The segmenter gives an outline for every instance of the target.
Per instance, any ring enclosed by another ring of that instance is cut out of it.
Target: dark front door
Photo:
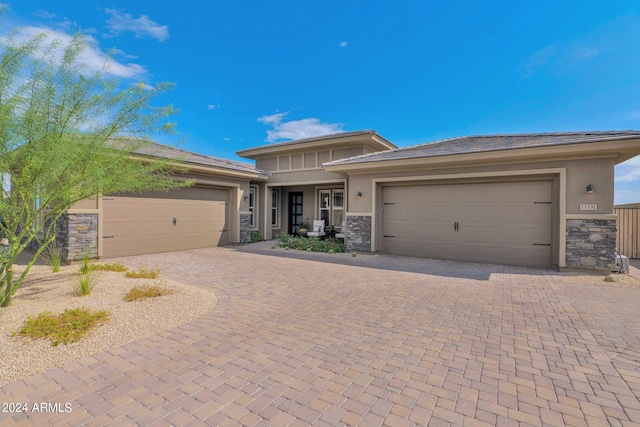
[[[303,192],[290,192],[289,195],[289,208],[288,210],[289,214],[288,234],[296,234],[300,231],[303,216],[302,212],[303,204]]]

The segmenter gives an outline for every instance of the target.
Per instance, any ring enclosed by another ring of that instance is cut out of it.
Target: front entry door
[[[289,215],[288,234],[298,234],[299,230],[300,230],[303,216],[303,192],[290,192],[289,195],[289,210],[288,208]]]

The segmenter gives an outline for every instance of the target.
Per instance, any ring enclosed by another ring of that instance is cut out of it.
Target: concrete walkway
[[[220,301],[214,311],[197,321],[0,388],[1,403],[29,403],[28,414],[0,413],[0,425],[179,426],[332,426],[351,425],[374,426],[456,425],[469,426],[577,426],[640,425],[640,287],[579,280],[550,271],[492,265],[378,256],[325,255],[311,261],[280,250],[267,254],[268,245],[231,248],[216,248],[122,259],[133,268],[141,263],[161,268],[164,276],[213,290]],[[32,412],[32,405],[48,402],[49,412]]]

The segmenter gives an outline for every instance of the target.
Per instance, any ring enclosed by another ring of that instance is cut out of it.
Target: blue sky
[[[60,38],[81,29],[92,45],[86,61],[101,64],[105,52],[116,48],[110,77],[153,84],[160,81],[175,82],[176,88],[161,100],[182,110],[176,119],[180,135],[160,141],[168,143],[183,141],[180,147],[210,155],[237,159],[235,151],[267,143],[336,132],[373,129],[400,147],[463,135],[566,131],[640,129],[640,1],[471,1],[439,2],[422,0],[389,2],[316,0],[278,1],[233,1],[195,0],[180,2],[162,0],[112,1],[30,0],[0,1],[7,8],[0,19],[0,32],[19,26],[25,31],[46,31]],[[640,202],[640,157],[616,167],[616,203]]]

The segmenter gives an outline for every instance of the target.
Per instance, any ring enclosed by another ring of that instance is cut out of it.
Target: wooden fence
[[[618,215],[617,231],[617,247],[620,253],[630,258],[640,258],[640,207],[626,208],[614,208],[614,213]]]

